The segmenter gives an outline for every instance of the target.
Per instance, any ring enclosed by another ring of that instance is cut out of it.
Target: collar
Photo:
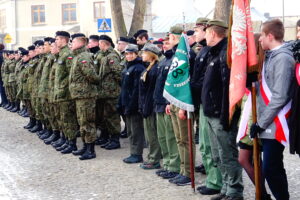
[[[81,47],[72,51],[73,54],[76,55],[77,55],[85,51],[86,51],[86,47],[84,46]]]
[[[225,47],[223,46],[227,46],[227,38],[223,38],[221,41],[214,46],[210,48],[210,52],[212,55],[216,55]]]

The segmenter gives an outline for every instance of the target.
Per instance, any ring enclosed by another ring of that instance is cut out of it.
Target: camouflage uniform
[[[105,57],[102,58],[101,61],[99,73],[100,78],[99,91],[98,95],[99,107],[96,109],[100,116],[100,120],[99,125],[100,123],[101,130],[106,130],[109,134],[114,135],[119,135],[121,127],[120,126],[120,117],[117,111],[116,106],[118,102],[118,98],[120,93],[120,88],[122,67],[120,64],[120,57],[118,53],[111,47],[104,53]]]
[[[72,63],[73,56],[71,54],[70,50],[67,45],[60,50],[57,62],[58,64],[56,68],[55,74],[54,87],[54,102],[58,103],[60,118],[62,125],[62,130],[66,137],[70,140],[76,139],[76,132],[78,128],[77,119],[76,115],[73,113],[76,113],[75,101],[71,99],[69,88],[69,75]]]
[[[24,71],[24,64],[22,60],[21,59],[17,62],[15,70],[16,82],[16,99],[20,101],[21,100],[22,100],[20,95],[17,94],[22,90],[22,81],[21,79],[22,75],[22,71]]]
[[[72,52],[75,56],[73,60],[69,78],[69,87],[72,99],[74,99],[76,104],[77,121],[79,122],[81,136],[84,143],[91,143],[95,142],[96,138],[95,110],[97,92],[97,88],[96,84],[99,83],[99,78],[96,73],[93,64],[93,60],[88,52],[85,47],[83,47]]]
[[[30,60],[28,70],[27,90],[27,91],[29,94],[28,96],[30,100],[30,108],[29,108],[31,111],[30,116],[34,118],[36,117],[35,106],[35,99],[32,94],[33,92],[33,88],[35,87],[34,83],[35,79],[34,74],[35,70],[37,67],[39,60],[38,56],[36,56]],[[27,94],[24,95],[27,96]]]
[[[28,86],[29,81],[29,77],[30,61],[24,63],[24,68],[21,73],[22,74],[21,78],[21,82],[22,88],[19,90],[17,95],[20,96],[21,100],[22,98],[26,107],[30,117],[34,117],[34,112],[31,105],[30,95],[29,88],[29,84]]]
[[[7,94],[7,97],[10,102],[11,100],[10,101],[9,91],[9,83],[8,85],[9,77],[9,65],[12,64],[12,60],[8,59],[7,59],[3,67],[4,73],[3,85]]]
[[[16,100],[16,79],[15,72],[16,64],[16,60],[13,59],[8,66],[8,94],[7,92],[8,98],[9,98],[11,102],[15,102]]]

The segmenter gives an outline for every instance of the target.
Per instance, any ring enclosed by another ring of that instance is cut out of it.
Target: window
[[[35,25],[44,24],[45,22],[45,6],[43,5],[34,5],[31,7],[32,19],[32,24]]]
[[[105,18],[105,2],[103,1],[99,2],[94,2],[94,18],[97,19],[101,18]]]
[[[5,9],[1,9],[0,12],[0,26],[1,30],[2,28],[6,28],[6,10]]]
[[[73,23],[77,21],[76,14],[76,4],[74,3],[70,3],[72,4],[62,4],[62,19],[63,23]]]

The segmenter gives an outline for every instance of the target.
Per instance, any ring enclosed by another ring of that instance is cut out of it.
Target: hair
[[[227,36],[227,29],[223,27],[214,25],[211,26],[207,28],[215,32],[218,37],[223,38]]]
[[[100,40],[102,41],[108,46],[112,46],[112,45],[109,41],[105,40]]]
[[[271,34],[274,36],[275,40],[280,41],[282,41],[284,37],[284,33],[285,31],[284,26],[281,20],[277,19],[272,19],[274,20],[270,20],[263,23],[262,30],[266,35]]]
[[[147,32],[143,32],[145,33],[141,33],[137,38],[141,39],[141,41],[143,37],[144,38],[147,40],[149,39],[149,36]]]
[[[149,51],[145,51],[142,53],[148,54],[151,60],[152,60],[149,65],[146,69],[146,72],[142,75],[141,79],[145,82],[146,80],[147,72],[151,70],[151,69],[157,62],[159,58],[157,57],[159,56]]]
[[[70,38],[63,36],[59,36],[61,35],[57,36],[58,37],[59,37],[65,40],[67,44],[69,42]]]
[[[296,24],[298,28],[299,26],[300,28],[300,20],[298,20]]]
[[[77,37],[77,39],[84,43],[86,46],[87,42],[87,38],[85,37]]]

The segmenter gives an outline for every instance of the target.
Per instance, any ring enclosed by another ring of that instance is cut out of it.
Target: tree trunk
[[[127,36],[127,31],[124,18],[123,15],[121,0],[110,0],[111,8],[112,17],[113,25],[116,37],[117,38],[119,38],[121,36]]]
[[[144,17],[146,12],[146,0],[135,0],[135,4],[134,9],[133,16],[130,29],[128,36],[133,36],[136,31],[143,28],[144,21]]]
[[[215,7],[214,15],[214,19],[218,19],[223,20],[228,24],[229,20],[231,4],[232,4],[232,0],[216,0]]]

